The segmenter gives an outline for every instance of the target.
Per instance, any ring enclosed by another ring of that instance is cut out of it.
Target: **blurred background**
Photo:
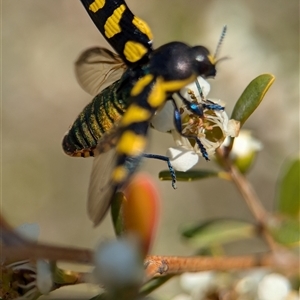
[[[99,228],[94,229],[86,214],[86,199],[92,159],[71,158],[62,153],[61,142],[64,134],[83,108],[91,99],[77,84],[74,74],[74,61],[83,50],[92,46],[108,46],[89,18],[80,2],[72,0],[50,1],[24,0],[2,1],[2,184],[2,211],[12,225],[17,226],[23,223],[38,222],[41,229],[40,240],[57,244],[92,248],[102,239],[114,236],[109,215]],[[229,116],[236,101],[248,83],[261,73],[273,73],[276,79],[260,107],[245,125],[264,144],[255,165],[248,176],[267,210],[272,210],[275,204],[276,182],[280,169],[285,159],[299,150],[299,0],[259,0],[231,0],[227,1],[215,0],[208,1],[198,0],[154,0],[148,1],[128,0],[128,5],[136,15],[147,21],[154,35],[154,46],[157,47],[167,42],[177,40],[194,45],[204,45],[214,53],[223,25],[227,23],[228,31],[219,55],[231,57],[218,65],[217,79],[211,80],[210,98],[223,99]],[[193,252],[180,241],[178,230],[181,225],[187,222],[201,221],[217,217],[234,217],[254,221],[241,197],[232,184],[215,179],[189,183],[178,183],[178,190],[173,190],[170,182],[159,182],[157,173],[166,167],[162,161],[146,160],[140,169],[151,173],[155,179],[162,195],[161,216],[157,237],[152,250],[152,254],[169,255],[187,255]],[[167,148],[174,144],[171,136],[151,130],[148,153],[165,154]],[[228,247],[229,254],[241,254],[264,249],[264,244],[258,241],[254,244],[244,243],[234,244]],[[160,289],[159,294],[168,297],[176,294],[176,279]],[[215,168],[214,163],[206,163],[202,158],[197,168]],[[90,288],[83,288],[82,293],[91,292]]]

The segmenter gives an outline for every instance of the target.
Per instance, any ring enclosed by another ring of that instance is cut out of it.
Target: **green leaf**
[[[218,245],[242,239],[253,237],[256,235],[256,229],[254,225],[250,223],[243,221],[231,219],[217,219],[208,221],[195,225],[185,226],[182,231],[182,236],[187,239],[190,244],[199,248]]]
[[[220,176],[220,172],[217,172],[209,170],[189,170],[191,171],[184,172],[176,171],[176,177],[177,181],[192,181],[197,180],[214,177],[218,177]],[[169,170],[164,170],[160,172],[159,173],[159,179],[163,181],[164,180],[172,180]]]
[[[242,94],[235,105],[232,114],[231,118],[241,122],[241,127],[258,106],[264,97],[264,96],[270,87],[273,83],[275,79],[274,75],[270,74],[262,74],[251,81]]]
[[[59,268],[55,265],[55,270],[53,273],[53,282],[54,280],[55,284],[62,285],[68,285],[77,284],[78,278],[80,274],[79,273],[74,271],[66,270]]]
[[[290,247],[295,247],[300,245],[300,228],[298,219],[294,218],[290,218],[276,219],[275,218],[270,220],[267,225],[270,232],[274,238],[277,242]]]
[[[151,280],[143,285],[140,290],[140,296],[145,296],[149,294],[153,291],[160,287],[162,285],[167,281],[173,277],[175,275],[166,275],[168,276],[159,277],[151,279]]]
[[[102,294],[97,295],[90,299],[88,300],[108,300],[109,298],[107,294],[106,293],[102,293]]]
[[[279,213],[287,215],[292,217],[296,217],[296,218],[300,216],[300,190],[299,186],[300,178],[300,160],[299,156],[290,160],[283,165],[281,172],[280,178],[281,178],[278,190],[277,199],[277,210]]]
[[[125,230],[124,227],[124,222],[122,210],[123,203],[127,200],[122,192],[117,192],[113,198],[112,202],[111,203],[111,215],[114,229],[115,233],[117,236],[121,236],[123,235]]]

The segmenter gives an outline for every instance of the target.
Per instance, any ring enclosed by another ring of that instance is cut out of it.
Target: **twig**
[[[89,250],[90,249],[78,248],[64,247],[41,244],[28,243],[28,244],[20,246],[11,246],[1,245],[2,255],[6,260],[13,260],[15,261],[27,259],[47,259],[51,261],[62,261],[79,263],[90,264],[94,264],[93,257],[93,251]]]
[[[188,257],[166,256],[150,256],[146,257],[145,261],[147,280],[150,280],[151,278],[169,275],[179,275],[185,272],[198,272],[212,270],[216,270],[227,271],[237,269],[247,269],[255,267],[269,267],[267,266],[277,267],[283,270],[298,272],[297,262],[297,258],[293,256],[286,256],[284,265],[280,263],[276,255],[270,254],[265,254],[261,255],[238,256],[232,257],[214,257],[202,256]]]
[[[246,203],[260,227],[263,235],[271,250],[276,251],[280,249],[280,247],[274,240],[266,228],[266,221],[268,217],[268,214],[248,180],[233,166],[228,156],[225,157],[226,151],[223,152],[219,147],[216,152],[218,157],[222,162],[224,167],[230,175],[232,180],[235,184],[243,197]]]
[[[19,235],[9,224],[0,213],[0,222],[1,238],[2,242],[1,245],[1,256],[2,260],[5,259],[5,261],[15,260],[15,261],[27,259],[48,259],[52,261],[69,261],[81,263],[92,264],[93,262],[93,253],[91,250],[82,248],[75,248],[56,246],[38,243],[33,242]]]

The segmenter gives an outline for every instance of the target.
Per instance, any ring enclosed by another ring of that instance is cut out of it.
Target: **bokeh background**
[[[58,244],[93,248],[101,239],[112,237],[113,232],[109,216],[99,228],[94,229],[86,214],[86,198],[92,159],[70,158],[62,153],[61,143],[62,137],[81,110],[92,98],[77,85],[73,70],[75,60],[82,51],[91,46],[108,46],[89,18],[79,1],[71,0],[49,1],[27,0],[3,0],[2,5],[2,105],[2,212],[14,227],[24,223],[38,222],[41,229],[40,240]],[[129,6],[136,15],[147,21],[153,31],[155,48],[172,40],[184,41],[192,45],[201,44],[214,51],[224,24],[228,25],[228,32],[220,53],[231,58],[219,64],[217,78],[211,81],[210,97],[225,100],[229,116],[236,101],[248,83],[259,74],[270,73],[276,75],[276,80],[259,108],[244,126],[252,130],[255,137],[262,141],[264,147],[258,157],[254,167],[248,176],[266,208],[271,211],[276,204],[276,182],[281,167],[286,158],[299,151],[299,0],[231,0],[227,1],[215,0],[153,0],[149,1],[127,0]],[[174,191],[169,182],[160,182],[157,177],[158,172],[166,167],[163,162],[146,160],[140,169],[153,174],[162,195],[161,218],[152,253],[164,255],[188,255],[193,251],[180,241],[178,230],[183,223],[200,221],[216,217],[236,217],[254,221],[241,197],[232,184],[215,179],[189,183],[178,183],[178,189]],[[171,136],[151,130],[149,152],[163,154],[173,142]],[[235,243],[226,249],[233,254],[241,254],[265,248],[264,244],[258,241],[254,243]],[[158,292],[169,298],[178,291],[175,279]],[[214,168],[214,164],[201,160],[198,168]],[[93,293],[92,287],[81,287],[80,295]]]

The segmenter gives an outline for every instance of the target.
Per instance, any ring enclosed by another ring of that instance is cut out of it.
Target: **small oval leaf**
[[[106,293],[102,293],[98,295],[93,297],[93,298],[88,299],[90,300],[109,300],[110,298],[108,294]]]
[[[161,286],[167,281],[173,277],[175,276],[173,275],[168,275],[160,277],[154,278],[144,284],[140,289],[140,296],[146,296]]]
[[[256,233],[256,229],[254,225],[250,223],[243,221],[231,219],[218,219],[214,220],[206,221],[205,222],[195,225],[186,226],[182,231],[182,236],[187,239],[190,244],[199,248],[222,244],[230,242],[247,238],[254,237]]]
[[[78,272],[67,270],[66,270],[59,268],[55,265],[55,270],[53,273],[53,282],[60,285],[75,284],[78,282],[78,278],[79,278],[81,274]]]
[[[176,177],[177,181],[192,181],[197,180],[214,177],[219,177],[220,173],[221,172],[217,172],[209,170],[190,170],[186,172],[184,172],[176,171]],[[159,179],[163,181],[166,180],[172,180],[169,170],[164,170],[160,172],[159,173]]]
[[[266,93],[275,80],[275,76],[271,74],[262,74],[251,81],[242,94],[235,105],[232,114],[231,118],[240,122],[241,127],[258,106],[264,97]]]
[[[111,215],[114,229],[115,233],[117,236],[121,236],[123,235],[125,230],[124,227],[124,221],[122,209],[123,206],[126,201],[126,199],[123,193],[121,192],[117,192],[114,196],[111,202]]]
[[[276,218],[273,219],[267,223],[269,231],[270,231],[275,240],[279,243],[289,247],[296,247],[300,245],[300,232],[299,221],[295,218],[291,218],[275,219]]]
[[[300,177],[300,159],[298,155],[298,157],[291,159],[283,165],[281,171],[279,189],[277,197],[278,198],[277,205],[277,210],[279,213],[287,215],[293,217],[300,217],[300,191],[299,187]]]

